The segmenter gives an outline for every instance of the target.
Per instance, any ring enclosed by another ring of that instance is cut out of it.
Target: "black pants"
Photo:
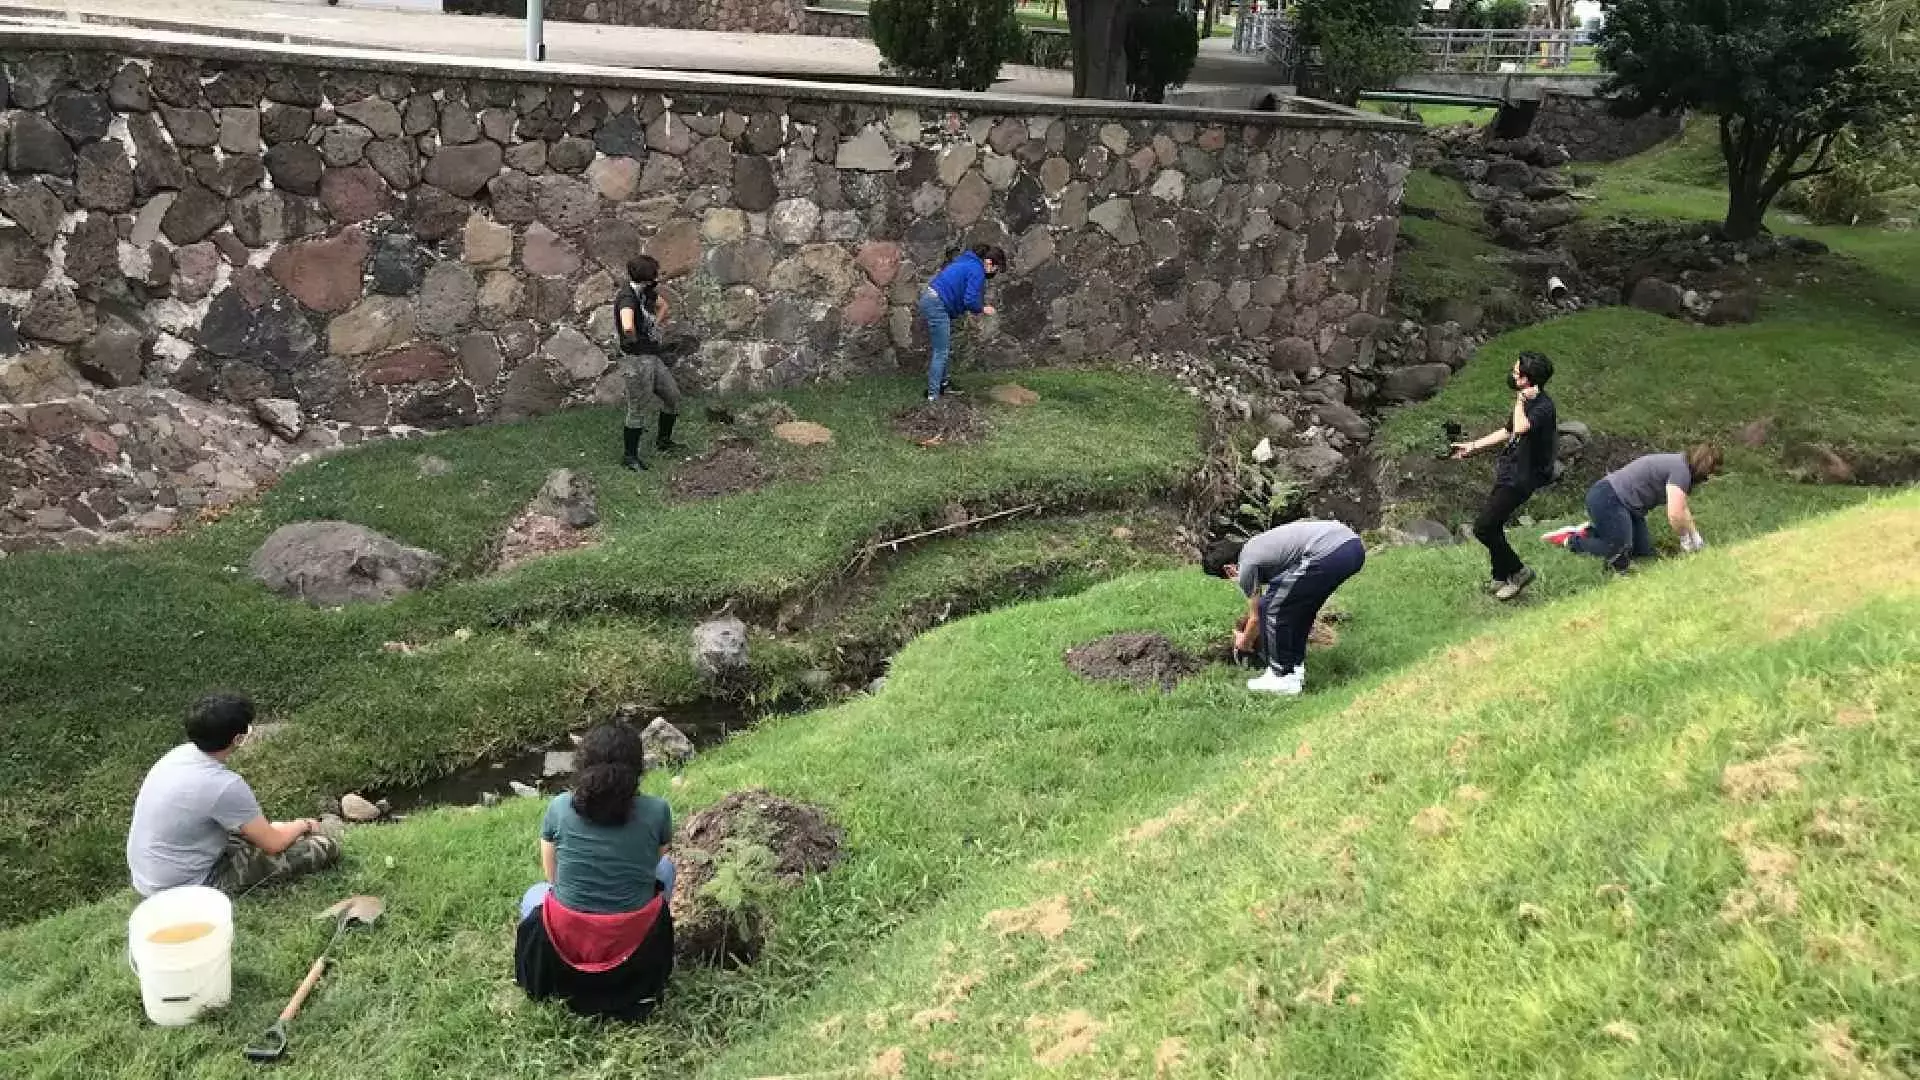
[[[1531,494],[1531,489],[1502,484],[1494,486],[1473,525],[1474,536],[1489,552],[1493,580],[1505,581],[1523,568],[1524,564],[1511,547],[1505,535],[1505,529],[1517,509],[1527,501]]]
[[[1298,564],[1272,580],[1262,598],[1259,614],[1261,619],[1260,650],[1270,667],[1280,674],[1287,674],[1304,662],[1309,636],[1316,617],[1326,601],[1339,586],[1362,569],[1365,561],[1365,545],[1356,537],[1325,556]]]

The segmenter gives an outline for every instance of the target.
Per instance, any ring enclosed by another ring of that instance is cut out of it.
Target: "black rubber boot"
[[[647,466],[638,453],[640,444],[645,428],[625,427],[623,433],[624,455],[621,463],[626,468],[637,471],[647,470]]]
[[[664,454],[686,450],[686,446],[673,441],[672,434],[677,422],[677,413],[661,413],[659,417],[659,430],[656,442],[656,449]]]

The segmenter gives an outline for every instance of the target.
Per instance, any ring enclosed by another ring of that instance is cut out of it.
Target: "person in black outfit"
[[[1474,535],[1490,552],[1493,595],[1502,602],[1514,599],[1536,578],[1536,572],[1521,561],[1506,539],[1505,530],[1511,518],[1535,490],[1553,481],[1556,469],[1557,419],[1555,403],[1543,390],[1554,372],[1550,358],[1535,351],[1521,352],[1508,377],[1509,386],[1516,391],[1509,422],[1500,429],[1471,442],[1453,444],[1451,457],[1461,460],[1485,448],[1501,447],[1495,465],[1495,484],[1473,525]]]
[[[658,265],[656,259],[642,254],[628,263],[630,282],[617,290],[615,300],[616,333],[622,355],[620,363],[625,384],[626,412],[623,433],[623,465],[632,470],[643,470],[647,467],[639,452],[649,407],[656,398],[661,407],[656,449],[665,454],[686,449],[672,438],[682,396],[669,366],[673,359],[698,345],[689,338],[670,337],[664,328],[668,306],[657,290]]]

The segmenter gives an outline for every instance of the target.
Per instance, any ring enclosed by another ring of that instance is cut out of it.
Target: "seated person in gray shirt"
[[[338,836],[322,833],[323,825],[313,819],[271,823],[264,815],[249,785],[225,763],[249,732],[255,713],[250,699],[237,694],[213,694],[199,700],[190,711],[184,725],[189,741],[169,751],[147,773],[136,800],[125,853],[134,889],[143,896],[179,886],[209,885],[235,897],[270,879],[289,879],[331,866],[340,859]]]
[[[1335,521],[1304,520],[1277,527],[1243,542],[1223,540],[1209,548],[1202,559],[1205,573],[1236,581],[1248,599],[1247,613],[1236,627],[1234,645],[1242,652],[1259,652],[1267,670],[1247,683],[1248,690],[1292,696],[1303,692],[1306,643],[1319,610],[1336,589],[1365,566],[1365,545],[1350,527]]]
[[[1631,560],[1655,554],[1645,516],[1662,505],[1683,549],[1690,552],[1704,547],[1690,506],[1690,494],[1722,468],[1722,452],[1713,444],[1699,444],[1684,453],[1647,454],[1603,477],[1591,487],[1585,499],[1590,522],[1545,533],[1541,540],[1573,551],[1598,556],[1614,571],[1627,571]]]

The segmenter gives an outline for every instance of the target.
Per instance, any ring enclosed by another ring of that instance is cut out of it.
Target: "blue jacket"
[[[930,281],[929,286],[941,299],[949,315],[957,317],[969,313],[982,313],[987,275],[983,262],[979,256],[969,250],[954,259]]]

